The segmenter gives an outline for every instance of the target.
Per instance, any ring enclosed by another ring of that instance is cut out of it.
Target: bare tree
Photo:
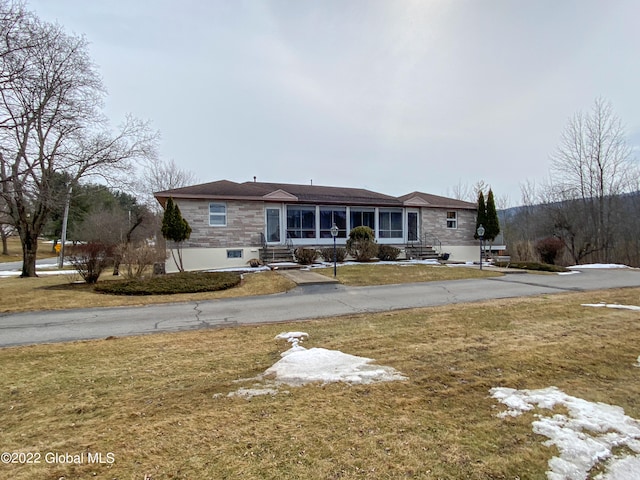
[[[162,160],[157,157],[147,159],[143,166],[141,180],[138,189],[145,199],[145,203],[156,212],[160,211],[161,207],[152,195],[156,192],[178,188],[193,184],[197,181],[197,177],[194,172],[179,167],[173,159],[169,160]]]
[[[624,129],[620,120],[614,113],[610,103],[600,98],[595,100],[591,113],[578,113],[571,118],[563,132],[559,146],[551,159],[551,182],[547,189],[547,202],[554,207],[550,209],[556,225],[557,233],[563,240],[577,263],[590,254],[600,261],[609,261],[614,244],[615,216],[621,195],[631,191],[633,183],[637,178],[638,172],[632,161],[631,150],[626,141]]]
[[[70,185],[84,177],[92,175],[110,179],[129,168],[132,160],[149,156],[154,151],[156,135],[150,132],[147,124],[128,118],[117,133],[109,131],[101,109],[105,92],[99,76],[88,54],[87,42],[84,38],[66,34],[60,26],[40,21],[35,15],[22,9],[21,5],[0,0],[0,18],[4,23],[0,27],[3,34],[0,56],[0,70],[2,74],[0,85],[0,194],[6,203],[8,212],[21,240],[23,251],[22,276],[34,276],[38,237],[59,197],[52,188],[52,177],[62,171],[69,176]]]

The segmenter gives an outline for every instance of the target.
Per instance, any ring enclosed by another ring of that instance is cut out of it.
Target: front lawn
[[[356,286],[377,285],[455,280],[473,278],[484,278],[502,276],[499,272],[459,266],[454,267],[443,265],[405,264],[367,263],[363,264],[356,264],[338,265],[337,272],[337,280],[346,285]],[[314,271],[333,278],[333,267],[314,269]]]
[[[583,307],[582,303],[637,304],[640,288],[574,293],[342,317],[334,319],[110,339],[62,344],[15,347],[0,350],[0,429],[3,452],[39,454],[40,464],[0,464],[0,477],[14,480],[115,478],[122,479],[234,478],[253,479],[386,479],[409,478],[432,479],[545,478],[549,460],[559,453],[543,443],[547,438],[532,432],[538,409],[516,417],[497,417],[507,408],[489,394],[492,388],[539,389],[555,386],[572,396],[622,407],[629,417],[640,418],[640,386],[637,358],[640,353],[640,324],[637,311]],[[376,364],[398,369],[408,380],[359,385],[337,383],[281,387],[276,392],[247,399],[232,393],[264,384],[260,375],[280,359],[280,353],[290,347],[274,336],[285,331],[309,332],[306,348],[319,347],[374,359]],[[85,455],[73,462],[45,462],[45,454]],[[88,454],[101,454],[105,463],[88,462]]]

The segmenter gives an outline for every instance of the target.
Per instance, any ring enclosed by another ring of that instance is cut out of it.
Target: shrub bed
[[[154,295],[188,293],[194,293],[223,290],[234,287],[240,284],[241,280],[240,274],[233,272],[183,272],[179,273],[157,276],[145,279],[139,279],[108,281],[97,284],[95,288],[95,292],[118,295]]]

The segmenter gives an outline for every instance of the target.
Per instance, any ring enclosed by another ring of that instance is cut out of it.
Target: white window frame
[[[209,202],[209,213],[208,211],[209,218],[209,226],[214,227],[227,227],[227,207],[226,203],[222,202]],[[217,212],[211,213],[211,209],[213,205],[217,206],[221,206],[225,209],[223,213]],[[224,219],[222,224],[216,223],[212,223],[212,217],[220,218]]]
[[[446,214],[446,228],[449,229],[457,229],[458,227],[458,212],[456,211],[447,211]],[[450,214],[453,214],[453,217],[450,217]]]

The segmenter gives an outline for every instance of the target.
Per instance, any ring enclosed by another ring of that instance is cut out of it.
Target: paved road
[[[640,269],[612,269],[608,270],[587,270],[571,275],[543,275],[521,274],[485,279],[368,287],[345,287],[341,285],[330,285],[299,287],[288,293],[265,296],[135,307],[101,308],[0,315],[0,347],[27,344],[79,340],[218,327],[298,320],[367,312],[374,312],[494,299],[622,287],[640,287]]]

